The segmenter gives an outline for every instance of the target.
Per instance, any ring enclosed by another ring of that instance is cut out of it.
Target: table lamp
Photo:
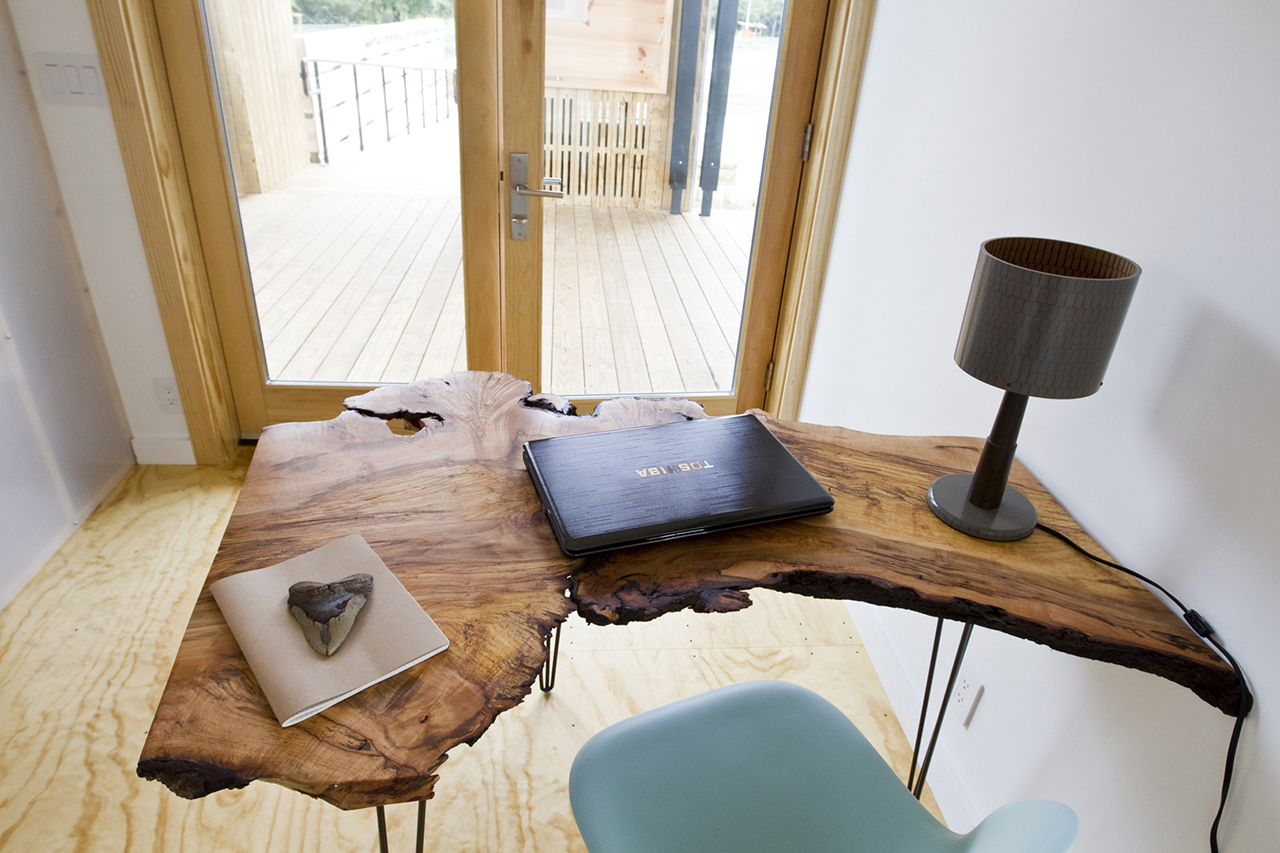
[[[1141,271],[1136,264],[1119,255],[1083,245],[1049,239],[1016,237],[988,240],[981,248],[955,354],[956,363],[969,374],[1006,392],[974,473],[942,476],[929,489],[928,502],[935,515],[957,530],[987,540],[1010,541],[1026,537],[1036,527],[1036,511],[1026,497],[1007,483],[1028,396],[1062,399],[1090,396],[1099,389]]]

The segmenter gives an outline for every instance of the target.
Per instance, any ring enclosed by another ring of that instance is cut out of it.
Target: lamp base
[[[968,496],[973,474],[963,473],[944,476],[933,482],[928,493],[928,504],[936,516],[955,529],[974,537],[995,541],[1012,541],[1024,538],[1034,530],[1037,520],[1036,510],[1027,498],[1012,486],[1006,485],[1001,504],[996,510],[984,510],[969,503]]]

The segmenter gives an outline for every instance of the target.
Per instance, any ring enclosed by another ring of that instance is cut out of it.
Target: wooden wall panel
[[[198,463],[221,463],[227,459],[239,440],[239,429],[210,289],[158,31],[154,8],[148,0],[88,0],[87,4],[143,244],[159,306],[192,445]]]
[[[876,2],[872,0],[832,0],[814,109],[810,157],[803,179],[793,242],[793,257],[788,266],[774,354],[775,369],[765,408],[779,417],[792,420],[798,417],[846,164]]]
[[[668,150],[670,103],[669,96],[584,89],[546,88],[544,99],[544,174],[561,178],[566,195],[565,202],[598,206],[662,209],[669,171]]]
[[[673,0],[595,0],[590,5],[588,22],[549,19],[546,23],[546,77],[558,87],[663,94],[667,92],[669,55],[672,38]]]
[[[310,161],[304,116],[310,105],[302,90],[298,52],[292,30],[292,15],[289,0],[210,0],[205,6],[215,65],[218,73],[219,93],[238,193],[261,193],[305,167]]]

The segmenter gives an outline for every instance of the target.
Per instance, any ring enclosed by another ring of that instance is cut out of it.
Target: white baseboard
[[[892,643],[874,607],[861,602],[849,601],[846,605],[871,662],[889,699],[909,744],[914,744],[923,695],[913,686],[913,681]],[[928,773],[927,782],[950,829],[962,833],[970,831],[980,819],[972,802],[959,780],[945,748],[945,730],[938,742]],[[915,680],[925,681],[923,672]]]
[[[131,461],[123,465],[104,481],[91,497],[80,506],[75,508],[74,524],[78,525],[90,515],[123,480],[135,467],[135,463]]]
[[[8,606],[22,589],[48,562],[76,529],[76,525],[68,521],[35,557],[17,573],[9,578],[0,589],[0,610]]]
[[[123,466],[109,477],[90,499],[81,506],[74,509],[75,516],[66,522],[35,557],[15,575],[8,579],[0,591],[0,610],[12,602],[22,588],[43,568],[75,531],[83,520],[87,518],[133,468],[133,464],[129,463]]]
[[[188,438],[142,437],[133,437],[132,442],[134,454],[138,464],[179,465],[195,465],[196,461],[192,444]]]

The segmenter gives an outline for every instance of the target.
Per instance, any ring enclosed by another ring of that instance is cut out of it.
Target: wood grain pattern
[[[763,408],[786,420],[798,417],[846,164],[875,9],[875,0],[833,0],[828,9],[828,20],[812,117],[813,133],[809,159],[801,179],[800,196],[792,240],[792,256],[786,271],[778,330],[774,345],[775,374]]]
[[[558,551],[519,456],[524,440],[702,417],[701,408],[684,400],[611,399],[589,417],[571,417],[565,399],[531,395],[528,384],[504,374],[462,373],[413,385],[382,388],[348,401],[350,411],[329,422],[279,425],[266,431],[181,646],[137,768],[188,798],[266,778],[347,808],[428,798],[446,752],[462,743],[474,744],[499,714],[523,700],[546,657],[545,638],[573,607],[590,622],[605,624],[652,619],[671,611],[729,612],[748,606],[747,589],[764,587],[822,598],[854,598],[970,621],[1076,654],[1142,669],[1184,684],[1227,713],[1235,710],[1235,683],[1224,663],[1143,587],[1039,535],[1018,543],[990,543],[963,536],[935,520],[923,502],[927,484],[939,474],[972,467],[977,440],[888,437],[762,418],[837,498],[833,514],[575,560]],[[287,730],[278,727],[206,587],[226,574],[268,566],[356,531],[364,536],[454,642],[451,650]],[[1036,503],[1045,522],[1097,547],[1029,474],[1019,467],[1013,478]],[[404,420],[422,429],[412,436],[394,435],[379,418]]]
[[[229,467],[149,466],[136,469],[0,615],[0,820],[0,850],[58,853],[134,850],[216,853],[232,850],[271,853],[366,853],[377,848],[373,810],[344,811],[277,785],[256,784],[189,802],[136,775],[135,762],[190,611],[218,545],[249,461],[246,453]],[[564,629],[558,687],[502,715],[476,746],[455,748],[428,807],[427,850],[438,853],[584,853],[569,810],[567,783],[570,762],[583,742],[601,728],[655,704],[752,678],[781,678],[817,689],[845,711],[904,779],[911,752],[841,603],[760,591],[748,610],[711,617],[676,614],[657,621],[600,630],[572,615]],[[387,809],[391,850],[412,851],[416,808],[405,804]]]
[[[470,373],[401,388],[382,388],[353,402],[361,408],[409,412],[424,429],[415,436],[396,436],[379,420],[351,412],[327,422],[277,425],[265,431],[208,580],[280,562],[349,533],[360,532],[453,642],[450,650],[288,730],[279,728],[206,586],[195,607],[139,764],[140,775],[161,780],[182,796],[195,797],[267,777],[345,808],[429,798],[447,750],[477,740],[498,714],[523,700],[546,657],[544,640],[570,611],[565,579],[576,563],[558,550],[519,457],[521,442],[529,438],[684,419],[701,413],[688,401],[621,401],[586,419],[560,415],[567,402],[542,398],[531,405],[528,384],[505,375]]]
[[[549,18],[546,27],[547,50],[546,77],[565,86],[628,92],[664,93],[668,92],[668,70],[670,46],[672,42],[672,0],[592,0],[587,21],[577,21]]]
[[[182,407],[196,459],[203,463],[219,464],[228,460],[239,434],[228,369],[217,334],[216,315],[173,104],[155,12],[150,0],[91,0],[88,8],[127,178],[182,402]]]
[[[1138,581],[1085,558],[1042,531],[1016,543],[985,542],[955,531],[936,520],[924,499],[931,481],[942,474],[973,470],[981,447],[980,439],[882,436],[780,420],[755,412],[837,499],[832,514],[593,557],[571,579],[571,593],[582,616],[601,625],[650,618],[687,607],[702,612],[731,611],[747,605],[744,590],[763,587],[827,598],[857,599],[968,622],[1035,641],[1067,653],[1144,670],[1182,684],[1225,713],[1236,714],[1239,696],[1230,666]],[[1019,462],[1010,480],[1030,498],[1044,524],[1066,534],[1095,554],[1107,555]]]
[[[966,536],[938,522],[924,501],[928,486],[938,475],[973,470],[982,442],[974,438],[880,436],[845,429],[778,420],[760,411],[754,412],[837,499],[831,514],[588,557],[570,580],[570,593],[582,617],[599,625],[644,620],[688,607],[701,612],[725,612],[748,606],[745,590],[762,587],[827,598],[857,599],[965,621],[1039,642],[1064,652],[1147,671],[1183,685],[1225,713],[1235,714],[1240,696],[1230,666],[1138,581],[1086,559],[1043,532],[1016,543],[994,543]],[[1101,557],[1107,554],[1019,462],[1010,478],[1031,499],[1043,523],[1062,532]],[[413,390],[382,389],[361,399],[376,399],[369,411],[387,416],[397,410],[414,411]]]
[[[238,193],[261,193],[307,165],[310,160],[304,115],[311,105],[298,84],[298,56],[292,29],[293,20],[289,0],[219,0],[205,4],[210,43],[218,71],[218,86]]]

